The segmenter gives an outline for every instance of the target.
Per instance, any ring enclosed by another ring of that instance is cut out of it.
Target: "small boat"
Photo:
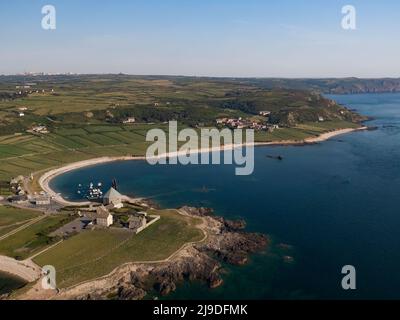
[[[90,182],[90,183],[87,189],[85,190],[78,190],[78,194],[84,193],[86,198],[91,201],[98,200],[102,198],[103,197],[103,193],[101,189],[99,188],[103,185],[100,182],[96,185],[99,187],[94,187],[94,183]]]
[[[283,157],[279,155],[277,156],[268,155],[265,157],[272,159],[274,159],[282,161],[283,159]]]

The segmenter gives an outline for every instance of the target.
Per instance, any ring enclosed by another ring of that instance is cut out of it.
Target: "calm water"
[[[6,293],[13,291],[15,289],[19,288],[25,284],[23,280],[9,275],[4,273],[0,272],[0,295]]]
[[[354,133],[338,137],[318,145],[302,147],[263,147],[255,149],[255,174],[245,177],[235,176],[233,166],[150,166],[143,162],[119,162],[86,168],[68,173],[55,179],[51,186],[71,199],[76,199],[75,191],[79,183],[99,182],[108,183],[115,177],[122,193],[153,197],[163,207],[176,207],[184,204],[213,207],[218,214],[230,217],[244,217],[247,221],[249,230],[272,234],[276,241],[293,245],[294,265],[285,264],[274,251],[253,256],[250,264],[244,267],[226,267],[225,285],[212,291],[200,284],[184,284],[171,298],[334,298],[400,298],[400,209],[400,94],[383,94],[378,95],[330,96],[353,109],[376,118],[369,124],[378,126],[379,130]],[[354,265],[357,270],[357,291],[344,292],[340,287],[342,265]],[[283,155],[284,161],[269,159],[265,155]]]

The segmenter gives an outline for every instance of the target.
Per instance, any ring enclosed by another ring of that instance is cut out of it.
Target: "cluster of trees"
[[[21,92],[21,94],[12,92],[13,93],[7,92],[0,92],[0,100],[14,100],[18,98],[26,97],[28,94],[24,92]]]

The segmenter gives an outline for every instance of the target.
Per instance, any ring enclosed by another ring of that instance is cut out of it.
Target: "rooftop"
[[[122,196],[118,191],[113,188],[110,188],[104,196],[104,198],[108,199],[112,199],[121,198]]]

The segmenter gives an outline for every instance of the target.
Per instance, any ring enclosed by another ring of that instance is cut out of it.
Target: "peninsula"
[[[122,75],[84,75],[80,76],[40,76],[30,79],[15,77],[3,77],[4,81],[0,86],[0,269],[23,279],[31,284],[4,297],[14,299],[69,299],[73,298],[94,299],[104,298],[135,299],[169,294],[185,279],[205,281],[212,288],[222,285],[222,263],[245,264],[249,254],[269,249],[272,243],[267,236],[244,231],[245,222],[226,220],[213,214],[212,209],[183,207],[178,209],[159,208],[145,199],[125,197],[113,187],[105,196],[72,203],[50,188],[49,182],[58,175],[83,167],[112,161],[131,160],[142,160],[149,143],[145,141],[146,132],[156,127],[168,131],[167,121],[177,120],[181,127],[190,127],[196,130],[206,127],[235,129],[248,128],[255,130],[255,146],[315,144],[339,135],[366,129],[362,124],[366,118],[313,91],[288,89],[264,88],[257,80],[240,82],[234,80],[170,77],[141,77]],[[44,291],[41,285],[41,267],[51,265],[57,269],[57,289]],[[243,145],[228,145],[190,151],[194,153],[210,152],[243,147]],[[158,157],[173,157],[180,154],[167,152]],[[286,261],[293,261],[289,254],[281,256]]]

